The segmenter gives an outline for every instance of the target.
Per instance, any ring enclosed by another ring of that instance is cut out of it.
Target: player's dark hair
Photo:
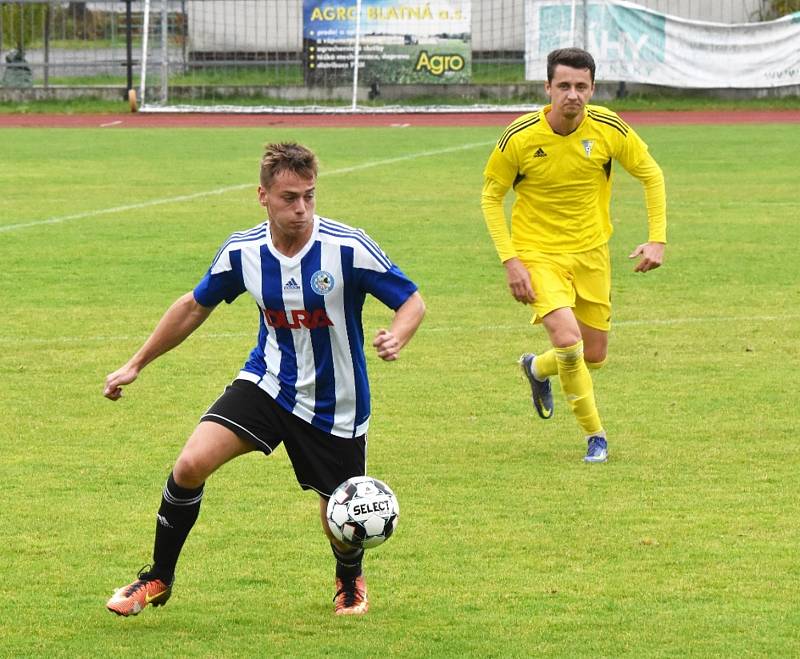
[[[289,171],[304,179],[316,179],[318,171],[318,161],[315,154],[309,149],[296,143],[285,142],[267,144],[261,161],[260,180],[262,187],[268,188],[276,176],[284,171]]]
[[[595,81],[595,73],[596,67],[595,62],[591,54],[584,50],[579,48],[570,47],[570,48],[557,49],[549,53],[547,59],[547,77],[548,83],[552,82],[556,66],[563,65],[576,69],[589,69],[592,83]]]

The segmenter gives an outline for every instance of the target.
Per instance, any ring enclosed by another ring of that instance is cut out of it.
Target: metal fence
[[[114,98],[141,83],[143,57],[150,57],[147,72],[157,84],[166,85],[166,79],[192,97],[208,98],[264,92],[263,88],[279,89],[284,100],[308,98],[303,79],[303,0],[180,0],[67,2],[36,0],[0,1],[0,99],[12,92],[23,98],[64,95],[100,95]],[[523,70],[525,35],[524,0],[471,0],[471,29],[472,83],[476,96],[512,94],[525,83]],[[729,23],[744,23],[774,18],[789,11],[800,10],[800,0],[638,0],[638,4],[657,11],[689,19]],[[440,92],[470,95],[462,86]],[[578,0],[574,3],[579,13],[587,0]],[[145,37],[151,41],[148,51],[142,49]],[[145,6],[151,6],[146,27]],[[352,0],[333,5],[355,4]]]
[[[91,2],[62,2],[35,0],[18,0],[10,3],[0,0],[0,88],[23,90],[57,90],[70,89],[121,92],[136,84],[140,71],[141,48],[143,32],[144,2],[130,2],[123,0],[102,0]],[[186,24],[186,0],[170,3],[168,32],[180,43]],[[153,19],[155,29],[159,28],[160,12]],[[176,57],[185,58],[187,53],[179,52]]]

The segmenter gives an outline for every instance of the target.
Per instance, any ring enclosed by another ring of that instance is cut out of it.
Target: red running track
[[[522,113],[515,112],[465,113],[457,113],[347,114],[269,114],[131,113],[109,114],[0,114],[0,128],[46,127],[51,128],[102,128],[243,127],[434,127],[451,126],[456,127],[489,126],[504,127]],[[722,111],[638,111],[620,112],[621,116],[632,125],[695,125],[761,123],[800,123],[800,110],[726,110]]]

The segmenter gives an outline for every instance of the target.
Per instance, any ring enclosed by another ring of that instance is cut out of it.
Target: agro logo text
[[[458,54],[438,54],[430,55],[427,51],[422,50],[419,55],[414,68],[415,72],[423,69],[435,76],[440,76],[447,72],[455,72],[463,70],[465,63],[464,57]]]

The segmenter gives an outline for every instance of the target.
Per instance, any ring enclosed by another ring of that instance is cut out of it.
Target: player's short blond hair
[[[282,172],[289,171],[304,179],[316,179],[318,171],[318,161],[316,155],[308,148],[294,142],[284,142],[266,144],[264,154],[261,160],[260,175],[260,183],[265,189],[269,188],[275,177]]]

